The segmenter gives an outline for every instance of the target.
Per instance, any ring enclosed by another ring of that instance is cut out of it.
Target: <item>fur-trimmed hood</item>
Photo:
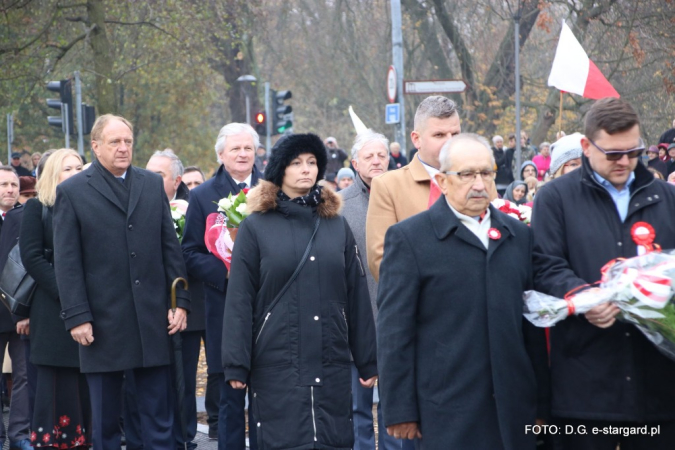
[[[247,196],[247,209],[249,214],[255,212],[264,213],[277,209],[277,195],[280,188],[270,181],[261,180],[258,185],[250,190]],[[329,189],[324,187],[321,191],[321,203],[317,206],[317,211],[320,217],[325,218],[333,218],[339,215],[343,205],[342,198],[334,192]]]

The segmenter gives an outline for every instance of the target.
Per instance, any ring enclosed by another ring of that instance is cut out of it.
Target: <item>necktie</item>
[[[116,177],[120,183],[121,182],[123,185],[125,181],[124,178],[120,177]]]
[[[248,185],[244,182],[240,182],[242,183],[238,183],[238,186],[240,189],[241,190],[245,189],[247,186]]]
[[[441,195],[442,193],[439,187],[433,181],[430,181],[430,192],[428,204],[428,208],[430,208],[438,199]]]

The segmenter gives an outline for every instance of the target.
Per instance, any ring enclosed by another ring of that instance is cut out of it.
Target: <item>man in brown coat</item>
[[[408,165],[398,170],[388,172],[373,180],[366,223],[366,234],[367,256],[369,267],[375,280],[379,280],[379,268],[383,255],[385,233],[390,226],[412,216],[428,209],[442,194],[432,177],[440,171],[439,152],[448,139],[461,132],[460,120],[456,104],[451,100],[442,96],[430,96],[421,102],[417,109],[414,120],[414,129],[411,133],[412,142],[418,151]]]

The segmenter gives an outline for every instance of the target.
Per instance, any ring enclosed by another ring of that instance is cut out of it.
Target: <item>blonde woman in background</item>
[[[67,179],[80,173],[83,165],[80,156],[73,149],[60,149],[50,155],[40,172],[36,188],[39,196],[26,202],[19,241],[22,261],[26,270],[37,283],[30,312],[30,361],[37,367],[37,385],[32,424],[31,442],[34,447],[52,447],[61,449],[90,446],[90,437],[91,419],[88,385],[85,376],[80,373],[78,344],[66,329],[60,316],[61,308],[53,263],[53,242],[52,211],[56,198],[57,185]]]

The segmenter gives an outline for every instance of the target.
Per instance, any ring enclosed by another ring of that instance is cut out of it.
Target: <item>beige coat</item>
[[[366,241],[368,265],[375,280],[379,280],[379,269],[383,254],[385,234],[390,226],[428,209],[431,178],[421,162],[417,157],[413,157],[412,161],[406,166],[400,169],[388,172],[372,180],[371,191],[366,223]]]

